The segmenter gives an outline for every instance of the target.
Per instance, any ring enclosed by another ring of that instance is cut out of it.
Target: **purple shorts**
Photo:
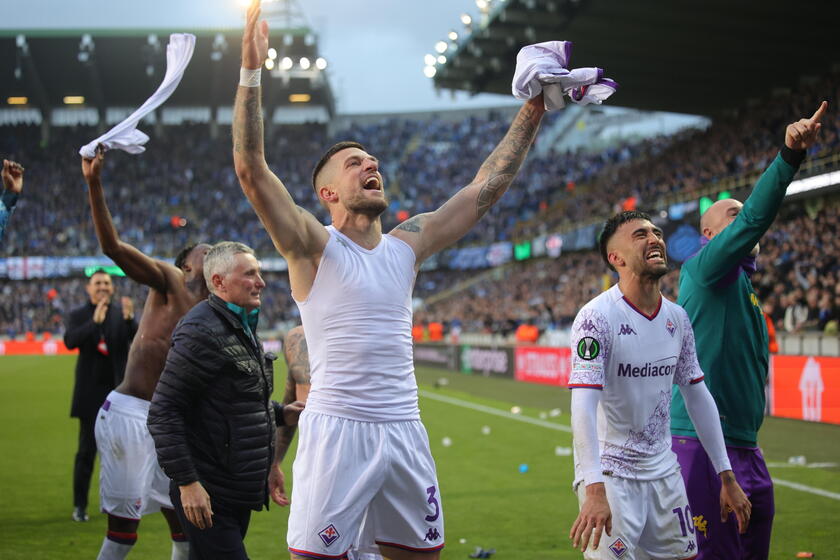
[[[751,518],[746,534],[739,534],[734,514],[724,523],[720,521],[720,479],[698,439],[685,436],[672,436],[672,448],[678,458],[693,518],[698,546],[698,560],[766,560],[769,556],[772,522],[775,513],[772,481],[759,448],[727,447],[728,456],[736,478],[752,504]]]

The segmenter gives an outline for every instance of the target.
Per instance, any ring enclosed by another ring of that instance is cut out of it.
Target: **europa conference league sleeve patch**
[[[582,337],[577,344],[577,354],[581,359],[589,361],[595,359],[600,353],[601,346],[599,341],[592,337]]]

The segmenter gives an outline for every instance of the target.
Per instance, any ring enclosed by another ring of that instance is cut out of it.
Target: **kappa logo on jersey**
[[[433,528],[429,528],[424,539],[425,541],[432,542],[436,540],[440,539],[440,534],[436,528],[432,527]]]
[[[577,353],[580,358],[584,360],[593,360],[600,354],[600,343],[595,338],[589,337],[584,337],[579,342],[577,346]]]
[[[609,550],[616,556],[614,557],[620,558],[624,556],[627,551],[627,547],[620,537],[609,546]]]
[[[673,337],[676,329],[676,327],[673,322],[669,319],[668,319],[665,326],[669,334]]]
[[[318,533],[319,536],[326,546],[328,547],[341,537],[340,536],[334,525],[330,524],[325,528]]]
[[[635,335],[637,334],[635,330],[633,329],[631,325],[625,324],[621,324],[621,329],[620,327],[619,335],[628,335],[632,334]]]
[[[594,323],[591,319],[587,318],[583,322],[579,328],[584,332],[593,332],[593,331],[597,332],[598,330]]]

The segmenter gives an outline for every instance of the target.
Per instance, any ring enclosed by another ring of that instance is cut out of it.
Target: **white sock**
[[[172,551],[171,560],[188,560],[189,556],[189,541],[172,541]]]
[[[129,552],[130,552],[134,544],[122,544],[111,540],[106,537],[103,541],[97,560],[121,560],[125,559]]]

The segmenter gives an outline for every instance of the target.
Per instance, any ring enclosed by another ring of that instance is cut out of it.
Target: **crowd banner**
[[[840,424],[840,358],[834,357],[773,355],[771,359],[769,386],[771,416],[827,423]]]
[[[512,378],[514,372],[513,349],[508,347],[500,347],[469,345],[462,345],[460,353],[460,372],[471,374],[479,374],[487,376],[506,377]]]
[[[425,344],[418,344],[414,346],[414,360],[417,365],[444,368],[454,371],[458,371],[458,346],[442,344]]]
[[[558,386],[567,386],[569,381],[571,356],[569,347],[562,348],[529,346],[515,348],[515,364],[514,377],[518,381]]]

